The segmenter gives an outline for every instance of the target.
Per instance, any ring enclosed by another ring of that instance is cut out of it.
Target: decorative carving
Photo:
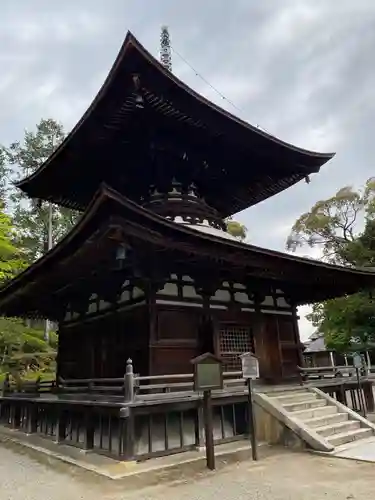
[[[225,230],[226,228],[225,224],[219,213],[208,205],[200,194],[198,189],[193,182],[180,182],[173,177],[169,180],[165,179],[162,184],[150,186],[149,192],[142,204],[147,208],[162,216],[174,221],[180,219],[185,222],[193,224],[201,224],[206,223],[214,228]]]

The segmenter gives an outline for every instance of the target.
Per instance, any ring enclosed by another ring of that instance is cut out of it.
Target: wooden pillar
[[[63,342],[62,335],[63,337],[63,332],[59,324],[58,337],[57,335],[58,341],[57,347],[56,364],[56,381],[58,386],[59,382],[60,377],[64,378],[64,375],[62,371],[63,351]]]
[[[202,317],[198,335],[199,354],[202,354],[206,352],[215,353],[215,340],[214,336],[215,330],[211,314],[210,301],[211,297],[215,294],[220,285],[221,281],[219,277],[213,272],[201,270],[202,275],[195,277],[194,284],[197,294],[202,295]]]
[[[334,367],[335,367],[334,353],[331,351],[329,351],[331,366]]]
[[[371,370],[371,362],[368,350],[365,351],[366,361],[366,366],[367,364],[366,368],[367,368],[366,370],[367,374],[370,374]]]
[[[30,403],[28,404],[27,413],[27,434],[37,433],[37,423],[38,411],[38,407],[36,403]]]
[[[126,460],[133,460],[135,453],[135,434],[134,430],[135,426],[133,409],[129,406],[121,408],[120,413],[120,417],[122,421],[121,427],[122,441],[122,454]]]
[[[148,359],[147,364],[150,375],[154,374],[154,365],[153,346],[157,340],[158,333],[157,330],[157,315],[156,298],[157,290],[163,286],[155,283],[150,282],[146,288],[146,296],[148,311],[149,324],[149,328],[148,349],[147,348],[148,355]]]
[[[84,424],[85,422],[84,435],[84,449],[87,450],[92,450],[94,447],[95,425],[94,419],[92,413],[88,407],[85,411]]]
[[[375,408],[374,396],[373,391],[372,382],[365,382],[363,385],[363,391],[367,412],[370,413],[374,412]]]
[[[200,353],[202,354],[206,352],[214,353],[215,349],[214,332],[213,324],[210,312],[210,299],[211,295],[206,291],[202,291],[203,297],[203,309],[202,320],[199,333]]]
[[[260,377],[264,382],[273,383],[279,383],[282,378],[282,356],[280,348],[279,333],[279,327],[276,315],[267,315],[261,312],[261,305],[268,293],[272,293],[267,288],[251,290],[251,282],[247,292],[249,297],[254,303],[254,318],[253,325],[255,352],[259,362],[259,371]]]
[[[58,408],[58,415],[56,427],[56,432],[55,441],[56,443],[60,443],[64,441],[66,437],[66,426],[67,424],[66,413],[62,408]]]
[[[11,427],[12,429],[16,429],[20,427],[21,419],[21,409],[19,405],[18,405],[16,401],[12,401],[11,403],[10,410],[10,417]]]
[[[254,317],[253,328],[254,342],[255,354],[258,359],[259,363],[259,372],[260,378],[266,380],[270,378],[269,363],[269,355],[267,345],[267,341],[265,337],[265,328],[264,319],[261,310],[261,306],[262,298],[260,294],[254,293],[252,297],[254,301],[254,310],[255,308]]]
[[[347,406],[347,400],[346,396],[345,385],[343,384],[341,384],[336,391],[336,399],[341,403]]]

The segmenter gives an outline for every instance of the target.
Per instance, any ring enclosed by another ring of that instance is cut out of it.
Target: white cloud
[[[310,313],[311,311],[311,307],[307,306],[302,306],[298,308],[298,314],[300,318],[298,324],[299,322],[299,329],[300,337],[302,342],[305,342],[314,331],[315,329],[310,322],[306,319],[306,315]]]
[[[313,32],[320,20],[322,12],[317,2],[312,2],[300,0],[296,0],[293,2],[286,2],[281,10],[276,8],[275,15],[271,17],[269,22],[265,24],[260,34],[262,42],[272,49],[273,48],[279,49],[281,45],[288,45],[294,42],[295,39],[302,35],[304,36]]]

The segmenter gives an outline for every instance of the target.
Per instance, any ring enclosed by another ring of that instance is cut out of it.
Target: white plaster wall
[[[194,286],[190,285],[184,285],[182,291],[184,299],[185,298],[192,298],[201,299],[201,296],[197,294]]]
[[[177,297],[178,295],[178,288],[177,284],[173,283],[166,283],[163,289],[158,292],[158,294],[172,296]]]
[[[287,303],[284,297],[278,297],[277,300],[277,305],[280,307],[291,308],[290,304]]]

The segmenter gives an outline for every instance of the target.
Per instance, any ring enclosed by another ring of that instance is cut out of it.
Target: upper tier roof
[[[197,184],[208,204],[225,216],[232,215],[285,189],[319,170],[333,155],[308,151],[288,144],[247,123],[212,103],[191,89],[165,68],[129,32],[101,89],[81,119],[53,155],[31,175],[18,183],[18,187],[31,197],[49,200],[65,206],[82,210],[86,208],[102,181],[111,185],[130,199],[139,202],[149,182],[153,182],[160,171],[155,165],[155,152],[174,151],[169,166],[165,169],[165,156],[160,160],[163,168],[173,175],[182,171],[180,165],[176,168],[176,159],[186,166],[185,176]],[[143,103],[143,109],[139,108],[139,98]]]

